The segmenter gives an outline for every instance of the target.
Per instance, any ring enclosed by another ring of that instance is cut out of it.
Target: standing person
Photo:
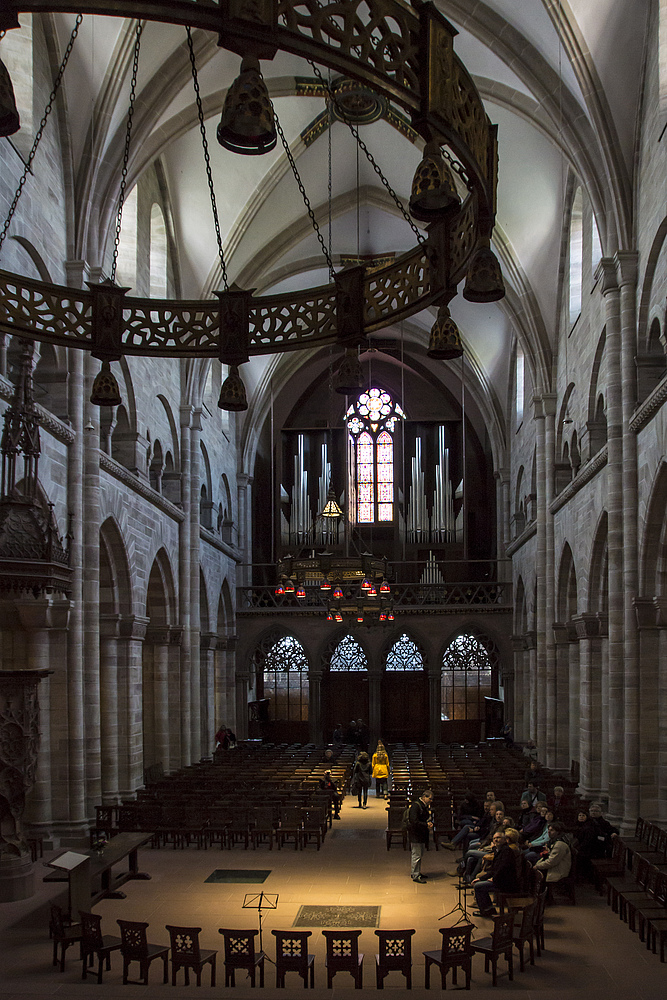
[[[371,762],[366,752],[361,752],[358,756],[352,773],[352,777],[350,787],[350,791],[358,796],[358,808],[367,808],[368,789],[371,783]]]
[[[380,797],[386,793],[389,774],[389,759],[383,743],[380,739],[372,759],[372,775],[376,782],[376,797]]]
[[[356,744],[359,751],[367,752],[368,750],[369,730],[362,719],[356,719]]]
[[[345,743],[345,731],[341,722],[336,722],[333,734],[333,743],[336,750],[340,751]]]
[[[411,804],[408,814],[408,829],[411,851],[411,877],[413,881],[423,885],[427,881],[427,877],[421,871],[421,863],[423,854],[427,847],[433,825],[431,818],[431,807],[433,799],[433,792],[427,788],[416,801]]]
[[[334,809],[334,819],[340,819],[340,810],[343,796],[339,793],[337,785],[333,778],[330,770],[326,770],[324,774],[323,778],[319,779],[319,787],[328,793]]]

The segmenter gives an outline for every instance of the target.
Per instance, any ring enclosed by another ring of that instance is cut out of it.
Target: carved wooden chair
[[[201,986],[202,969],[207,963],[211,965],[211,987],[215,986],[217,950],[209,950],[201,949],[199,945],[199,934],[202,928],[196,927],[183,927],[172,925],[165,925],[170,935],[171,947],[172,977],[172,985],[175,986],[178,970],[184,968],[185,985],[189,985],[189,972],[192,968],[196,975],[197,985]]]
[[[525,906],[515,914],[515,920],[513,932],[513,942],[519,952],[520,964],[520,972],[525,971],[524,954],[524,945],[529,944],[529,952],[530,964],[534,966],[535,946],[534,948],[535,932],[533,919],[536,902],[535,900],[530,904]]]
[[[361,989],[363,985],[363,953],[358,952],[358,940],[362,932],[361,930],[323,930],[322,933],[326,940],[326,950],[327,988],[331,988],[334,976],[340,971],[350,972],[354,979],[356,988]]]
[[[470,989],[472,959],[473,955],[471,940],[473,924],[463,923],[451,927],[439,929],[442,937],[442,942],[440,950],[423,952],[425,959],[425,987],[430,989],[430,971],[431,965],[435,965],[439,968],[441,976],[441,988],[445,991],[447,973],[452,970],[452,983],[457,986],[457,969],[462,968],[466,975],[466,989]]]
[[[121,954],[123,958],[123,985],[128,983],[128,973],[131,962],[138,962],[140,966],[140,981],[147,986],[150,966],[154,959],[161,958],[163,962],[163,982],[168,984],[168,967],[169,947],[147,943],[146,929],[149,925],[144,922],[137,922],[117,919],[121,935]]]
[[[271,930],[276,940],[276,988],[285,988],[285,976],[288,971],[296,971],[304,981],[304,988],[308,988],[308,977],[310,981],[310,988],[314,988],[314,955],[308,953],[308,938],[312,935],[312,931],[292,931]]]
[[[101,934],[101,915],[79,911],[82,935],[81,940],[82,972],[82,979],[86,978],[89,968],[93,963],[94,957],[97,956],[98,962],[97,979],[98,983],[102,983],[103,965],[106,961],[106,969],[111,970],[110,957],[112,952],[121,948],[121,939],[115,936]]]
[[[412,964],[411,947],[411,940],[416,930],[411,929],[407,930],[374,930],[379,939],[379,954],[376,954],[376,985],[378,989],[384,988],[384,978],[392,971],[398,971],[402,973],[406,980],[407,989],[412,988],[411,973]]]
[[[509,980],[513,981],[513,945],[514,913],[510,912],[492,917],[494,928],[491,936],[473,943],[472,950],[484,955],[485,963],[485,972],[488,973],[490,964],[492,968],[492,983],[495,988],[497,984],[497,965],[500,957],[504,957],[508,965]]]
[[[256,970],[259,969],[259,986],[264,987],[264,962],[267,955],[262,951],[256,952],[254,939],[258,933],[258,929],[244,930],[220,928],[219,933],[223,935],[225,954],[224,962],[225,970],[225,987],[235,986],[235,971],[239,969],[246,970],[252,986],[255,987]]]
[[[82,936],[81,924],[77,923],[73,924],[67,920],[63,911],[59,905],[52,903],[50,910],[49,932],[53,940],[53,965],[59,965],[60,971],[64,973],[66,951],[71,945],[81,942]],[[58,960],[58,950],[60,946],[60,960]]]

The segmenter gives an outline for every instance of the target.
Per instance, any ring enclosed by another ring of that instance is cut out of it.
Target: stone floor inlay
[[[271,873],[271,870],[258,870],[236,869],[232,870],[224,869],[215,869],[204,881],[207,883],[247,883],[254,884],[263,883]]]
[[[379,927],[381,906],[330,906],[302,905],[299,910],[293,924],[294,927],[352,928],[361,927]]]

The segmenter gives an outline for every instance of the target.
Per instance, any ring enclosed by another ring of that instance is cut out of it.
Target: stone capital
[[[618,289],[618,284],[615,258],[605,257],[601,258],[595,271],[594,278],[596,282],[601,282],[601,289],[603,296]]]
[[[511,469],[503,467],[498,469],[494,471],[494,477],[502,483],[502,484],[509,483],[511,479]]]
[[[619,287],[627,285],[636,286],[638,274],[638,255],[637,251],[617,251],[614,257],[616,268]]]
[[[117,639],[120,634],[119,624],[122,616],[119,614],[110,614],[106,615],[100,615],[99,624],[100,639]]]
[[[169,631],[169,641],[170,645],[176,646],[180,646],[182,642],[184,630],[182,626],[170,626]]]
[[[557,646],[564,645],[569,642],[569,637],[567,624],[558,622],[552,624],[554,641]]]
[[[659,597],[654,597],[653,601],[655,605],[657,614],[656,617],[656,623],[659,627],[663,627],[667,626],[667,598]]]
[[[218,647],[218,635],[215,633],[204,633],[200,635],[200,649],[203,651],[216,650]]]
[[[659,619],[661,614],[661,609],[655,604],[656,599],[649,597],[635,597],[633,601],[635,612],[637,627],[641,629],[650,628],[657,628]],[[667,602],[666,600],[664,610],[667,611]]]
[[[147,628],[151,619],[139,616],[128,615],[121,617],[119,624],[119,634],[122,639],[127,640],[132,640],[143,641],[145,637]]]
[[[184,405],[179,408],[180,422],[181,429],[190,427],[193,411],[192,405]]]
[[[145,641],[153,645],[165,646],[170,644],[170,628],[166,625],[149,625],[145,629]]]
[[[537,648],[537,633],[534,631],[531,631],[524,633],[523,638],[524,646],[524,650],[529,650]]]
[[[543,393],[533,395],[532,399],[533,409],[533,418],[537,420],[551,416],[555,416],[557,403],[557,394],[553,393]]]
[[[581,640],[586,639],[599,637],[601,633],[601,624],[599,616],[596,614],[587,613],[573,616],[572,621],[576,629],[577,638]]]
[[[523,635],[516,634],[511,636],[512,649],[516,653],[522,653],[525,648]]]

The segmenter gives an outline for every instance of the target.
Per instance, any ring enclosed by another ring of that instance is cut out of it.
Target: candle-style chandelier
[[[0,332],[89,351],[103,363],[91,399],[100,405],[117,405],[121,396],[110,364],[124,356],[217,358],[229,368],[218,404],[225,410],[247,409],[246,391],[239,369],[252,356],[338,345],[343,353],[335,384],[337,392],[356,392],[362,387],[358,351],[368,335],[432,306],[439,307],[426,352],[434,360],[458,357],[463,352],[459,333],[447,307],[464,278],[463,297],[474,302],[493,302],[505,295],[499,264],[490,247],[495,212],[497,177],[497,132],[466,69],[454,52],[455,29],[430,2],[413,1],[412,8],[397,0],[349,0],[327,3],[311,0],[225,0],[219,3],[163,0],[4,0],[0,16],[0,32],[19,28],[19,12],[76,12],[77,20],[21,182],[0,235],[0,251],[26,180],[84,14],[137,18],[134,63],[123,172],[116,225],[118,237],[130,143],[142,22],[156,20],[186,27],[224,285],[214,300],[194,301],[130,297],[112,278],[81,291],[0,271]],[[407,212],[371,156],[373,167],[415,233],[416,247],[369,274],[362,263],[333,272],[330,284],[297,292],[261,296],[228,284],[212,181],[191,34],[193,28],[216,32],[221,46],[241,56],[240,76],[228,91],[216,136],[223,146],[240,154],[258,155],[275,147],[279,135],[298,181],[298,173],[261,74],[260,60],[271,60],[280,49],[307,59],[336,118],[346,124],[369,157],[356,125],[365,122],[363,106],[398,107],[426,145],[415,173]],[[0,136],[16,132],[18,119],[9,73],[0,62]],[[336,75],[331,86],[322,76],[320,64]],[[426,236],[411,220],[426,223]]]

